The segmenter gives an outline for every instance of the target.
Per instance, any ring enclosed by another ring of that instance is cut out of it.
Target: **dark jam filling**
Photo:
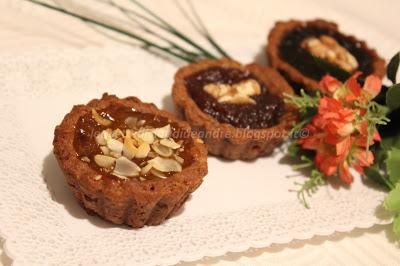
[[[278,97],[269,93],[266,86],[261,82],[254,75],[249,72],[245,72],[238,69],[232,68],[212,67],[186,77],[185,82],[189,92],[192,98],[203,112],[211,116],[221,123],[227,123],[239,128],[250,128],[255,129],[268,128],[279,123],[279,118],[283,115],[284,107],[282,100]],[[261,94],[250,98],[255,100],[256,104],[238,104],[220,103],[213,97],[203,89],[206,85],[214,83],[227,84],[232,85],[248,79],[254,79],[260,84],[261,90]]]
[[[311,54],[305,49],[301,48],[301,44],[303,40],[309,37],[318,37],[321,35],[326,35],[333,38],[343,47],[355,57],[359,65],[358,70],[362,71],[365,76],[373,72],[373,60],[367,51],[363,49],[361,43],[356,41],[353,39],[345,36],[335,30],[316,27],[299,27],[286,34],[282,40],[279,48],[280,56],[288,63],[294,67],[304,75],[315,80],[320,80],[326,73],[314,60]]]
[[[111,106],[102,110],[96,110],[102,116],[113,121],[110,126],[99,125],[93,118],[91,113],[86,114],[79,119],[75,127],[74,147],[78,157],[81,159],[86,156],[91,161],[87,163],[91,168],[99,172],[102,177],[107,177],[113,179],[117,179],[119,178],[111,174],[111,171],[100,167],[94,162],[94,156],[98,154],[102,154],[100,147],[96,141],[96,136],[104,130],[111,128],[112,130],[120,128],[123,131],[129,127],[125,124],[125,119],[129,117],[136,117],[138,121],[142,120],[146,121],[143,127],[158,128],[171,124],[172,134],[176,142],[182,140],[183,142],[184,151],[180,152],[179,156],[183,158],[184,162],[182,166],[184,168],[192,163],[193,159],[189,152],[189,147],[192,143],[192,139],[189,138],[190,134],[185,134],[178,131],[176,124],[172,123],[165,118],[143,113],[137,112],[131,108],[118,106]],[[135,158],[131,160],[142,167],[144,162],[152,158],[147,158],[141,159]],[[148,174],[142,177],[150,180],[159,178],[149,172]],[[175,173],[170,172],[162,174],[168,177]]]

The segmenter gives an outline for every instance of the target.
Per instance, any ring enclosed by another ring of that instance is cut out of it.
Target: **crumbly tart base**
[[[183,117],[202,138],[208,146],[209,153],[230,160],[252,160],[262,156],[271,154],[275,147],[282,143],[287,136],[294,123],[297,119],[297,111],[293,106],[285,105],[285,110],[278,125],[269,128],[259,129],[236,128],[229,124],[221,123],[209,115],[202,111],[191,97],[185,83],[185,78],[197,72],[213,67],[235,68],[253,73],[260,81],[264,83],[272,94],[277,95],[283,98],[283,93],[293,94],[293,90],[280,74],[271,68],[262,67],[256,64],[243,65],[233,60],[227,59],[219,60],[204,60],[198,63],[188,65],[182,68],[176,73],[172,93],[174,102],[178,110]]]
[[[318,81],[305,76],[301,72],[281,58],[279,54],[279,45],[286,34],[292,30],[299,27],[317,27],[331,29],[341,33],[342,35],[351,39],[355,42],[359,42],[362,48],[366,50],[373,60],[373,72],[371,73],[381,78],[385,77],[386,70],[385,61],[377,54],[376,50],[368,47],[366,42],[358,40],[356,37],[350,35],[346,35],[340,32],[337,24],[332,22],[327,21],[320,19],[308,21],[291,20],[287,21],[278,21],[268,35],[268,43],[266,49],[267,58],[270,66],[282,73],[289,79],[295,83],[301,85],[306,89],[310,90],[314,90],[318,88]]]
[[[190,148],[190,153],[194,158],[193,163],[177,173],[165,179],[149,180],[142,182],[135,180],[116,180],[112,182],[93,179],[99,173],[91,168],[77,157],[73,144],[75,131],[74,126],[80,117],[93,109],[103,109],[110,105],[118,105],[133,108],[140,112],[162,116],[177,124],[180,129],[190,130],[190,126],[185,122],[179,120],[173,115],[165,111],[160,111],[154,104],[142,103],[137,97],[128,97],[122,100],[112,95],[104,94],[100,100],[92,100],[86,105],[77,105],[73,107],[72,111],[65,116],[61,124],[55,128],[54,147],[54,153],[70,188],[79,202],[88,212],[97,214],[101,217],[116,224],[125,224],[137,228],[147,225],[158,225],[175,213],[182,205],[188,197],[202,182],[203,178],[207,173],[207,149],[200,139],[193,135],[194,143]]]

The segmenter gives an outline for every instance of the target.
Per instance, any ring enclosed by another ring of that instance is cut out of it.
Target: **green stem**
[[[314,165],[313,164],[312,162],[308,162],[306,163],[293,165],[292,168],[294,170],[300,170],[306,168],[308,168]]]
[[[190,9],[194,16],[201,29],[195,26],[195,23],[189,19],[191,22],[195,27],[212,45],[221,55],[227,58],[231,58],[227,52],[215,41],[211,34],[206,27],[198,13],[193,4],[192,1],[188,0],[189,5]]]
[[[219,45],[209,34],[208,36],[206,36],[207,39],[212,45],[222,56],[230,59],[232,57],[220,46]]]
[[[169,30],[165,28],[160,24],[151,20],[146,17],[139,14],[132,10],[128,9],[125,8],[115,3],[114,1],[110,0],[98,0],[104,3],[106,3],[116,8],[121,12],[129,19],[138,24],[142,29],[142,30],[151,35],[167,43],[173,48],[184,54],[188,57],[193,59],[195,62],[200,56],[200,55],[194,52],[192,52],[182,47],[176,43],[169,39],[155,32],[138,20],[138,18],[142,19],[150,23],[151,24],[166,30]]]
[[[93,24],[121,34],[132,38],[139,41],[147,47],[151,47],[181,59],[185,61],[190,63],[194,62],[194,60],[183,55],[173,52],[169,48],[163,47],[133,33],[128,32],[118,28],[114,27],[93,19],[77,14],[62,8],[56,7],[52,5],[38,1],[34,0],[25,0],[30,2],[47,8],[76,18],[81,20],[85,22],[88,22]]]
[[[381,178],[383,181],[391,191],[392,190],[395,188],[395,185],[389,180],[383,177]]]
[[[134,0],[129,0],[133,3],[150,15],[161,23],[169,29],[167,31],[176,36],[202,52],[205,56],[211,59],[217,59],[217,57],[195,42],[183,34],[170,24],[155,13],[139,2],[140,1]]]

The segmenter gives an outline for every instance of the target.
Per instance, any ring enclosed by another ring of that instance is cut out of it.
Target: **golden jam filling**
[[[92,109],[91,113],[81,117],[76,125],[75,132],[74,146],[79,158],[98,171],[98,175],[94,176],[94,180],[99,180],[106,176],[126,180],[134,178],[141,181],[159,178],[167,178],[175,173],[181,172],[184,167],[189,164],[192,158],[186,149],[192,140],[179,131],[175,124],[165,118],[138,112],[127,107],[110,107],[102,110]]]

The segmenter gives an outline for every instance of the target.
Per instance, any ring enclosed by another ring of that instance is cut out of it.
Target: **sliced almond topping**
[[[116,162],[115,167],[113,173],[113,174],[130,177],[133,176],[138,176],[141,170],[139,166],[125,157],[121,157],[116,160]]]
[[[162,144],[164,146],[168,147],[172,149],[177,149],[181,147],[181,145],[177,143],[171,138],[167,139],[164,139],[160,140],[160,144]]]
[[[137,120],[139,120],[135,117],[129,117],[127,118],[126,118],[124,122],[125,122],[125,123],[129,128],[134,129],[137,127]]]
[[[121,154],[123,147],[123,143],[120,142],[120,141],[112,139],[109,139],[107,142],[107,147],[113,152],[118,153],[116,154]]]
[[[116,174],[117,173],[113,173],[113,175],[118,177],[119,179],[124,180],[129,180],[129,178],[125,176]]]
[[[151,164],[147,164],[146,166],[141,169],[141,173],[142,175],[146,175],[152,168],[153,166]]]
[[[112,131],[111,129],[107,129],[102,131],[103,137],[106,141],[112,138]]]
[[[157,153],[156,153],[152,151],[150,151],[147,156],[147,157],[152,158],[153,158],[157,157]]]
[[[181,157],[175,154],[173,157],[176,161],[182,165],[184,163],[184,159]]]
[[[109,151],[108,147],[104,146],[100,146],[100,150],[102,151],[103,155],[109,155],[110,153],[110,149]]]
[[[100,145],[105,145],[107,144],[107,140],[110,139],[111,139],[111,135],[109,130],[103,130],[102,132],[97,135],[95,139],[96,139],[96,142]]]
[[[127,137],[126,137],[124,141],[123,148],[123,155],[129,159],[131,159],[135,157],[138,151],[138,148],[135,147],[131,138]]]
[[[145,142],[146,143],[151,144],[153,143],[155,139],[154,138],[154,134],[152,132],[148,131],[140,131],[138,132],[137,132],[136,136],[141,142]]]
[[[103,177],[100,175],[96,175],[94,178],[94,180],[98,181],[99,180]]]
[[[109,156],[101,155],[96,155],[95,154],[94,159],[97,165],[103,168],[111,168],[114,164],[116,160],[115,158]]]
[[[97,144],[102,145],[106,145],[107,142],[103,135],[103,132],[102,132],[96,136],[95,139],[97,143]]]
[[[152,146],[152,148],[157,154],[162,156],[165,157],[169,157],[173,154],[173,150],[170,148],[159,143],[154,143]]]
[[[111,156],[115,158],[118,158],[122,156],[120,153],[115,153],[117,152],[110,151],[109,156]]]
[[[159,138],[163,139],[170,138],[172,132],[170,124],[169,124],[161,128],[159,128],[153,129],[153,133]]]
[[[161,178],[167,178],[165,173],[172,172],[181,172],[184,159],[178,155],[178,151],[183,150],[183,141],[176,141],[171,138],[172,132],[172,128],[170,124],[159,128],[154,128],[142,126],[147,122],[143,120],[138,121],[137,117],[128,117],[124,122],[129,128],[125,130],[117,129],[113,130],[109,128],[103,131],[95,138],[103,154],[99,154],[94,157],[96,164],[110,172],[119,178],[125,181],[129,177],[138,176],[142,181],[147,179],[144,176],[150,173]],[[140,166],[131,160],[134,158],[145,159],[140,161]],[[97,114],[100,118],[108,120],[100,116],[93,108],[93,117]],[[96,181],[102,179],[101,175],[94,177]],[[246,91],[246,88],[242,90]]]
[[[119,129],[117,129],[113,131],[111,137],[112,135],[113,140],[114,139],[124,138],[124,134],[121,129],[117,128]]]
[[[176,160],[163,158],[161,157],[156,157],[156,158],[149,160],[148,163],[152,165],[155,169],[160,171],[163,172],[180,172],[182,171],[182,167]]]
[[[110,126],[112,122],[112,121],[105,118],[99,115],[97,111],[94,109],[92,109],[92,116],[95,121],[99,124],[105,126]]]
[[[81,161],[86,162],[88,162],[89,164],[90,160],[87,156],[85,156],[81,158]]]
[[[126,129],[125,133],[125,137],[128,138],[132,138],[132,131],[130,129]]]
[[[168,177],[166,176],[161,172],[155,169],[151,169],[150,172],[154,175],[160,178],[165,179]]]
[[[138,148],[138,150],[135,156],[137,158],[145,158],[147,157],[149,152],[150,152],[150,146],[149,144],[144,142],[144,143],[141,144]]]

